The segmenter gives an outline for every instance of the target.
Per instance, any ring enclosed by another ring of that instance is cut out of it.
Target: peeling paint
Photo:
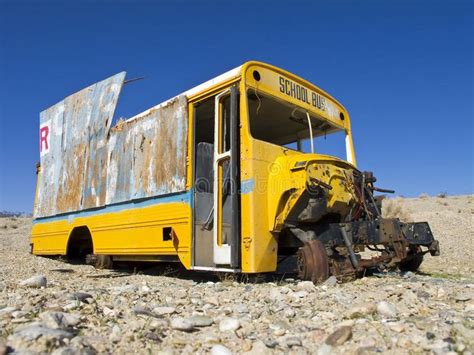
[[[40,126],[47,124],[50,131],[49,150],[41,153],[41,173],[38,185],[38,202],[34,217],[43,217],[101,207],[112,204],[184,191],[186,182],[187,126],[187,101],[184,94],[152,108],[126,121],[120,121],[115,127],[111,127],[112,119],[125,76],[125,71],[114,76],[83,89],[44,111],[40,115]]]

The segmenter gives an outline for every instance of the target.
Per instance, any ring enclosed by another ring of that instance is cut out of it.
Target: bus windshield
[[[292,149],[304,152],[311,152],[311,145],[310,138],[312,132],[315,153],[333,155],[338,157],[345,158],[345,141],[344,143],[345,132],[342,128],[337,127],[326,120],[306,111],[300,107],[273,97],[250,88],[247,93],[248,101],[249,118],[251,134],[253,138]],[[311,133],[309,127],[308,116],[312,129]],[[329,144],[329,152],[326,148]]]

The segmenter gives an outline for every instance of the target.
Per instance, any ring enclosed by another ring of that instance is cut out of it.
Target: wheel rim
[[[314,262],[312,253],[310,248],[307,244],[299,249],[297,256],[298,274],[299,278],[305,280],[312,280],[312,271],[314,267]]]
[[[304,280],[310,280],[316,284],[321,282],[327,279],[329,275],[329,265],[326,250],[323,244],[318,240],[312,240],[299,249],[297,254],[298,276]]]

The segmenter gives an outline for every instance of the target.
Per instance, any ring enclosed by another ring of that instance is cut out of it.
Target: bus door
[[[238,86],[234,86],[194,106],[195,141],[194,222],[193,257],[195,269],[215,269],[237,271],[240,267],[240,156],[238,104]]]

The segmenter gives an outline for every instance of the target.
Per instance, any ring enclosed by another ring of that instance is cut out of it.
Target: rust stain
[[[48,125],[51,133],[49,151],[41,156],[42,172],[39,179],[38,200],[35,217],[41,217],[99,207],[109,204],[173,193],[185,190],[186,178],[187,130],[187,100],[184,95],[152,108],[144,113],[128,120],[120,119],[115,126],[111,128],[111,122],[125,75],[120,73],[76,93],[41,113],[40,121],[42,125]]]

